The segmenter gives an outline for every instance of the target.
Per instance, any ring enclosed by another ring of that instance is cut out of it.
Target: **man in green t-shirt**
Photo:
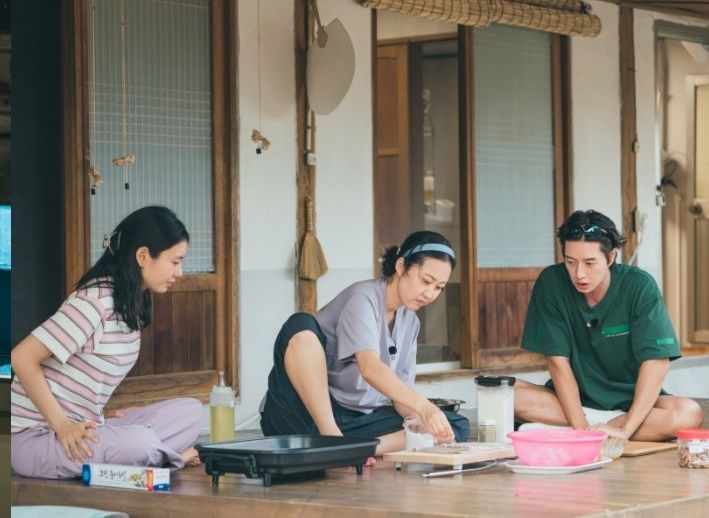
[[[551,380],[544,387],[519,380],[515,386],[515,416],[518,421],[543,423],[585,429],[592,425],[614,436],[641,441],[659,441],[674,437],[677,429],[699,427],[703,420],[702,408],[692,399],[668,395],[661,389],[670,361],[680,357],[680,348],[658,287],[650,275],[636,267],[615,263],[618,250],[626,241],[609,218],[597,211],[575,211],[560,227],[557,234],[564,256],[564,262],[546,268],[536,281],[529,305],[522,342],[522,348],[546,355]],[[623,412],[603,424],[588,421],[583,407],[601,410],[617,410]]]

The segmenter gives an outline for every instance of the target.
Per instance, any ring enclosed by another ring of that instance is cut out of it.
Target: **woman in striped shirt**
[[[139,352],[141,330],[150,323],[151,293],[165,293],[182,274],[182,262],[187,252],[189,235],[183,224],[169,208],[148,205],[126,217],[104,241],[105,252],[95,265],[80,279],[75,290],[54,315],[36,329],[13,349],[11,362],[15,375],[11,388],[12,468],[20,475],[47,478],[67,478],[80,476],[83,462],[179,467],[198,461],[193,445],[202,428],[203,410],[200,401],[188,398],[174,399],[139,408],[124,409],[105,416],[102,410],[115,389],[135,364]]]

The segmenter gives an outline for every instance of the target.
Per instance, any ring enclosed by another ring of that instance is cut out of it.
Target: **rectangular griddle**
[[[205,443],[196,445],[200,460],[204,463],[206,472],[211,475],[213,484],[218,486],[219,476],[228,473],[244,474],[249,478],[263,478],[263,486],[271,486],[271,475],[287,475],[301,473],[316,472],[338,467],[355,466],[358,474],[362,474],[362,468],[368,457],[373,456],[379,439],[327,436],[282,435],[253,439],[214,443]]]

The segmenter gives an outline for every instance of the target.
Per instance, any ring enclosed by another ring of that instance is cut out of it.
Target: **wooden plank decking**
[[[419,475],[433,468],[429,465],[409,465],[397,472],[393,464],[381,461],[358,477],[353,467],[329,470],[324,478],[274,481],[272,487],[263,487],[261,481],[237,475],[222,477],[219,487],[213,487],[203,467],[187,468],[172,475],[172,490],[166,494],[82,486],[77,480],[57,481],[13,477],[11,483],[12,505],[72,505],[124,511],[134,518],[196,517],[201,518],[232,516],[246,517],[315,517],[412,516],[539,517],[599,516],[699,518],[709,516],[709,470],[679,468],[676,450],[638,457],[618,459],[598,470],[568,475],[524,475],[512,473],[500,466],[484,471],[426,480]],[[705,416],[709,415],[709,400],[701,400]],[[703,426],[709,427],[709,416]]]
[[[134,518],[151,518],[175,516],[200,518],[232,516],[247,517],[282,516],[337,516],[341,518],[353,516],[515,516],[533,517],[601,516],[666,516],[670,513],[681,517],[709,516],[709,471],[679,468],[674,450],[636,458],[622,458],[598,470],[562,476],[524,475],[511,473],[499,466],[486,471],[425,480],[420,474],[432,468],[426,465],[410,465],[397,472],[392,464],[381,461],[358,477],[353,468],[329,470],[324,478],[275,483],[270,487],[263,487],[260,480],[249,480],[240,475],[223,476],[219,487],[212,487],[210,478],[201,467],[186,469],[173,475],[173,489],[167,494],[82,486],[78,481],[53,481],[15,477],[12,481],[12,505],[48,504],[85,506],[124,511]]]

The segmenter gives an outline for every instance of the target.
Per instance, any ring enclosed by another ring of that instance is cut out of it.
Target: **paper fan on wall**
[[[312,110],[319,115],[324,115],[333,111],[341,102],[349,89],[354,75],[355,61],[355,55],[352,41],[344,26],[339,19],[334,19],[326,26],[319,25],[317,37],[307,54],[307,69],[306,74],[308,102]]]

